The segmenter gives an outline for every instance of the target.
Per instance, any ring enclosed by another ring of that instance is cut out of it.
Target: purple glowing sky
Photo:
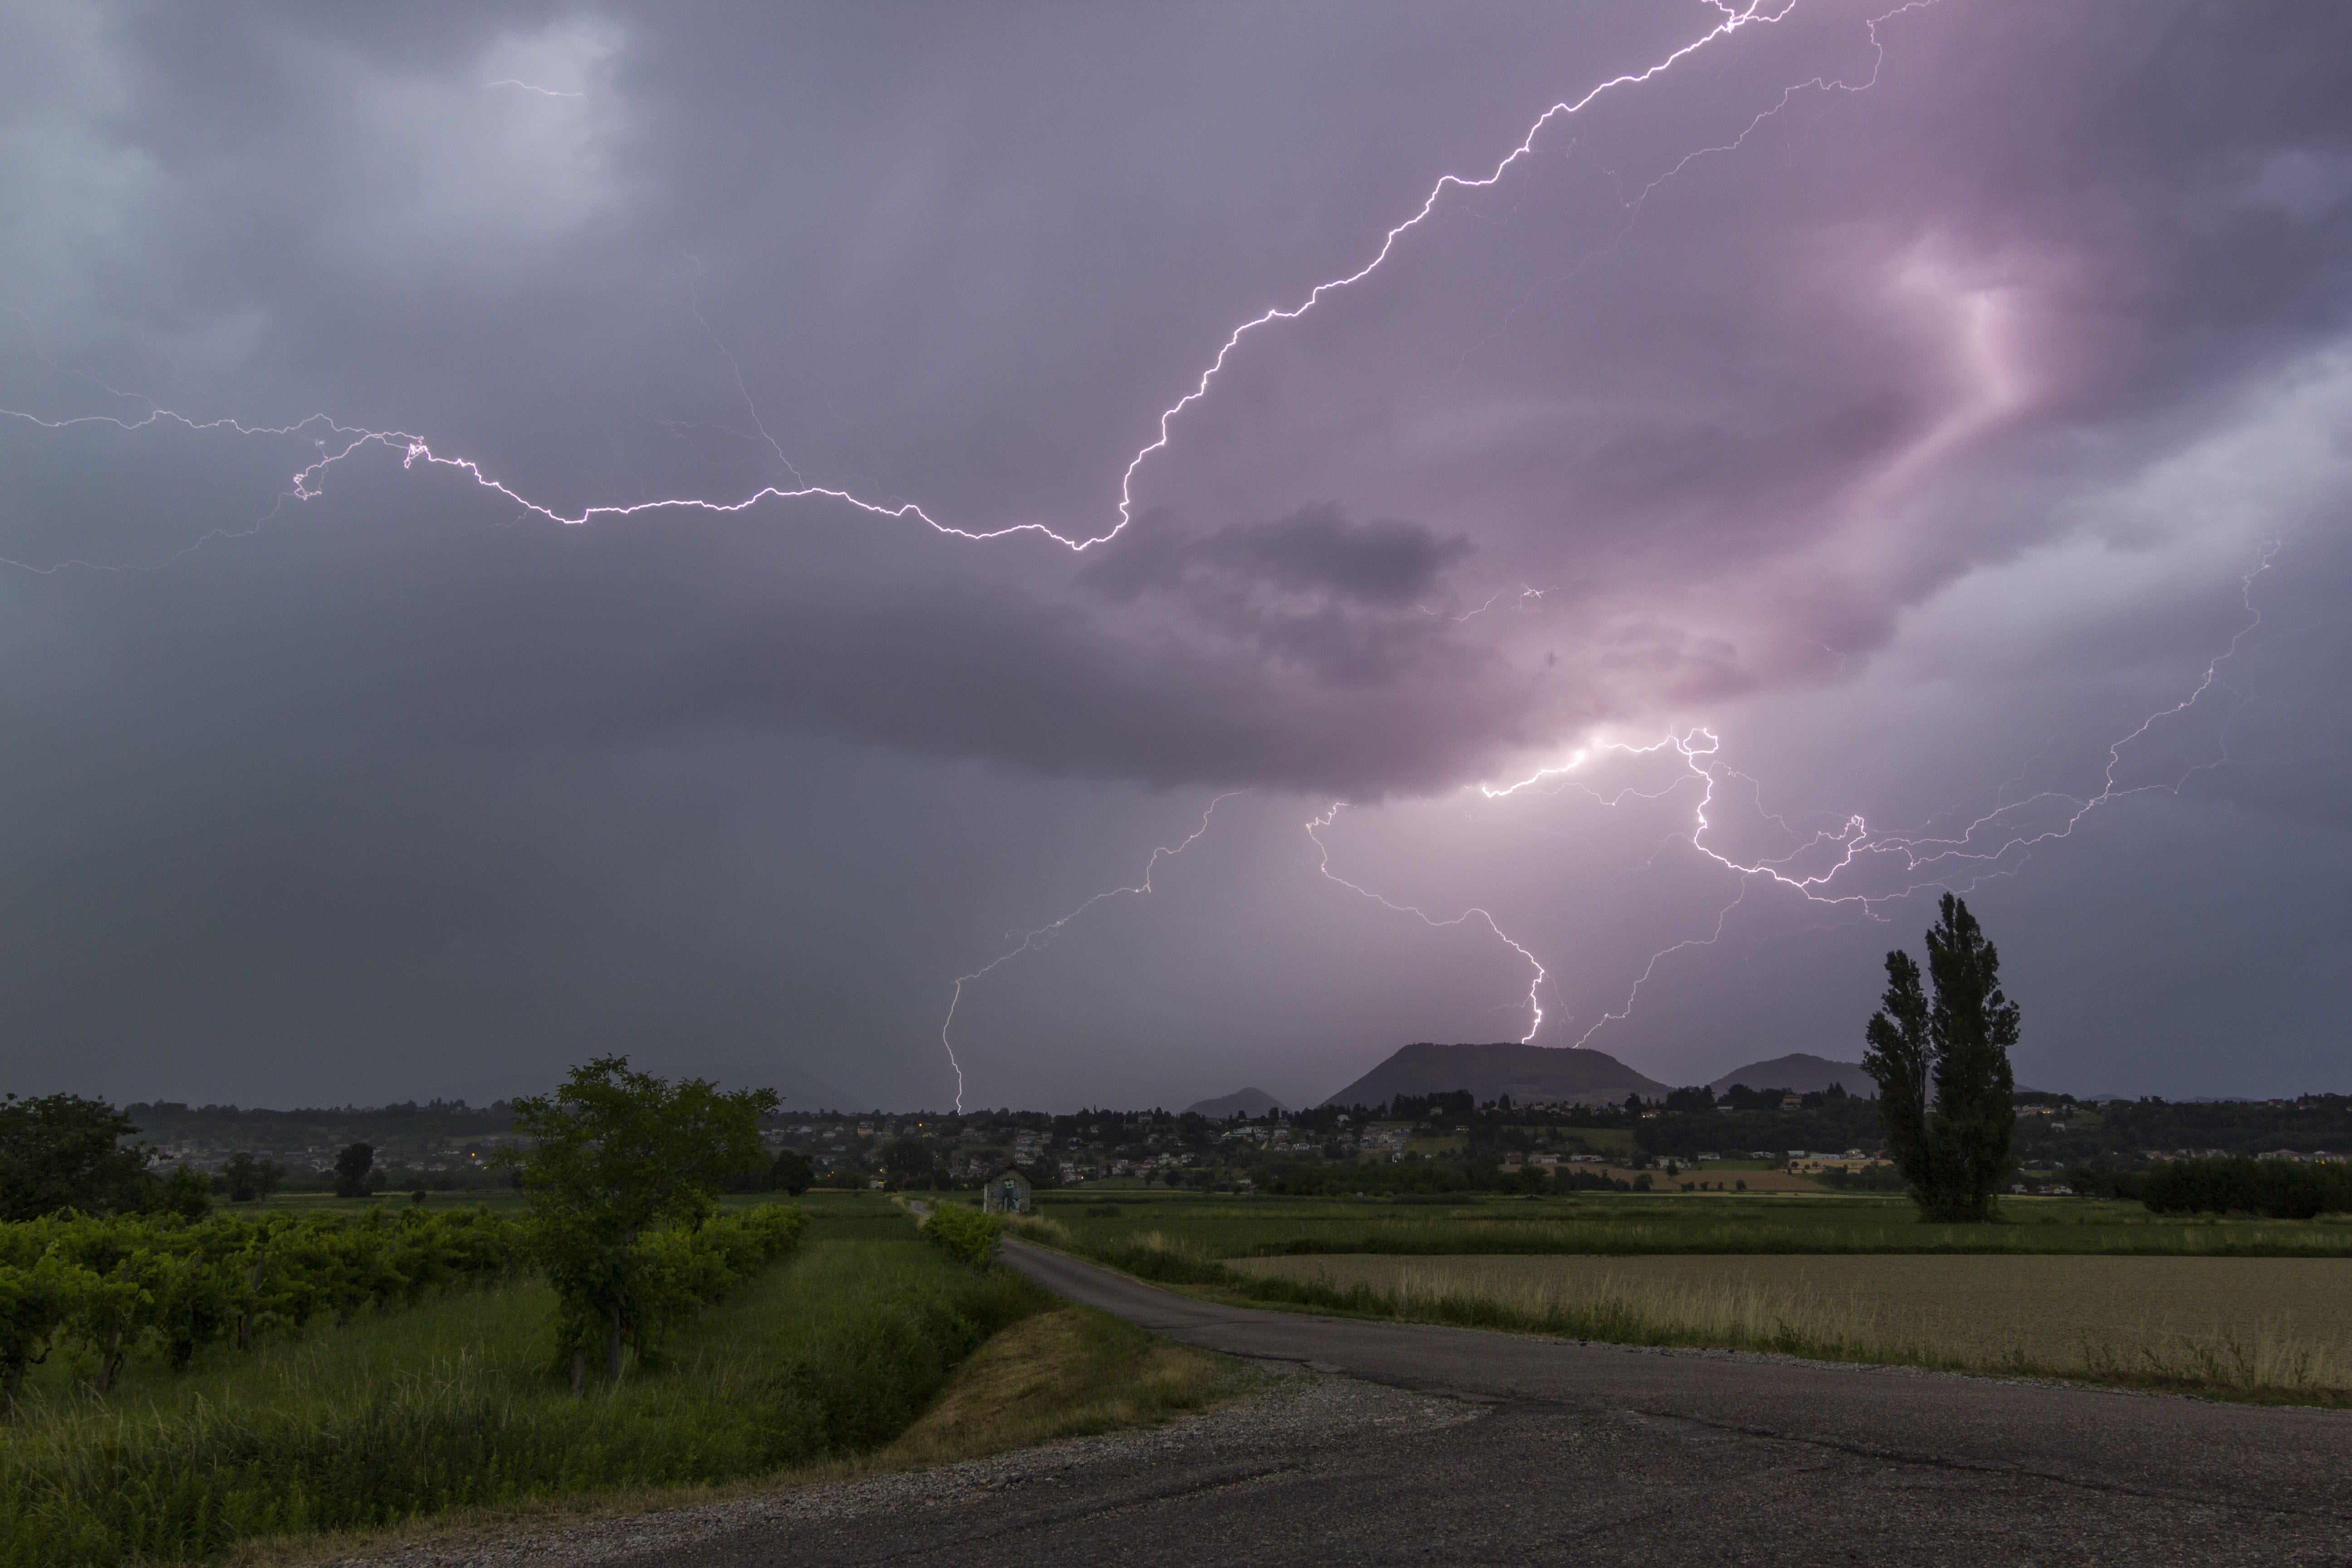
[[[2340,1088],[2346,834],[2352,128],[2336,78],[2352,24],[2308,6],[1774,3],[1741,27],[1705,5],[709,9],[457,6],[377,16],[30,6],[0,68],[0,800],[11,1087],[266,1103],[397,1097],[620,1048],[654,1062],[785,1062],[881,1104],[948,1103],[945,1012],[973,1102],[1177,1104],[1246,1082],[1310,1100],[1412,1038],[1583,1041],[1675,1082],[1793,1048],[1855,1056],[1878,953],[1927,923],[1934,889],[1968,889],[2028,1009],[2021,1077],[2050,1087],[2191,1095]]]

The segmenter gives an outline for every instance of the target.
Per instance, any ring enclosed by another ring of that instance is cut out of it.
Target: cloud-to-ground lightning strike
[[[1158,416],[1156,437],[1132,455],[1121,475],[1114,524],[1101,533],[1065,533],[1044,522],[1022,522],[977,531],[942,522],[914,502],[890,504],[866,500],[847,490],[822,485],[765,486],[733,502],[678,496],[619,505],[587,506],[573,514],[530,499],[485,471],[475,459],[438,454],[422,436],[398,430],[369,430],[345,426],[320,414],[285,426],[247,426],[228,418],[201,421],[151,405],[149,415],[135,421],[98,415],[50,421],[8,409],[0,413],[54,429],[91,423],[110,423],[128,430],[165,420],[196,430],[226,430],[247,436],[286,436],[321,431],[320,456],[292,476],[291,500],[316,499],[325,472],[366,447],[380,447],[401,453],[403,468],[445,468],[461,473],[479,487],[550,522],[575,526],[668,510],[729,514],[746,511],[770,500],[833,500],[877,518],[920,521],[941,534],[978,542],[1034,533],[1078,552],[1117,538],[1133,520],[1133,482],[1147,460],[1171,445],[1173,421],[1190,406],[1206,397],[1214,381],[1248,335],[1275,323],[1300,320],[1328,297],[1369,279],[1387,262],[1400,240],[1428,220],[1449,190],[1489,189],[1533,153],[1537,139],[1556,121],[1575,115],[1613,89],[1649,82],[1692,54],[1753,24],[1780,22],[1800,0],[1781,0],[1777,9],[1766,9],[1765,0],[1706,0],[1722,18],[1705,33],[1643,69],[1607,79],[1574,100],[1559,100],[1537,117],[1523,138],[1483,176],[1442,174],[1413,214],[1387,230],[1370,259],[1350,273],[1316,284],[1295,307],[1271,308],[1234,327],[1190,390]],[[488,85],[568,97],[511,79]]]
[[[1475,918],[1484,921],[1495,936],[1519,954],[1533,970],[1528,998],[1530,1018],[1529,1027],[1520,1043],[1532,1043],[1545,1020],[1539,994],[1547,978],[1547,969],[1535,954],[1502,930],[1489,910],[1475,906],[1451,919],[1439,919],[1416,907],[1397,903],[1331,871],[1328,848],[1319,833],[1335,820],[1346,803],[1334,803],[1325,813],[1307,821],[1306,831],[1318,850],[1318,870],[1323,877],[1391,911],[1412,916],[1435,930],[1464,925]]]
[[[1052,922],[1022,933],[1017,943],[976,971],[955,977],[950,1006],[940,1031],[940,1038],[956,1077],[955,1111],[962,1112],[965,1078],[950,1037],[965,986],[1022,954],[1047,947],[1061,931],[1098,903],[1117,897],[1147,895],[1154,891],[1152,877],[1161,860],[1181,855],[1208,832],[1215,809],[1223,802],[1247,791],[1234,789],[1216,795],[1204,810],[1198,826],[1178,844],[1155,848],[1148,858],[1144,874],[1137,884],[1116,887],[1098,892]]]
[[[1639,994],[1664,959],[1687,949],[1712,945],[1720,939],[1729,916],[1759,880],[1791,890],[1811,904],[1856,906],[1875,918],[1874,906],[1929,890],[1968,892],[1990,877],[2012,875],[2035,847],[2069,837],[2093,813],[2116,800],[2146,792],[2178,794],[2192,776],[2228,763],[2228,721],[2221,728],[2219,756],[2196,763],[2170,781],[2126,786],[2117,782],[2125,751],[2166,720],[2189,712],[2216,687],[2222,669],[2263,622],[2252,597],[2254,585],[2274,563],[2284,542],[2273,541],[2239,581],[2245,619],[2185,698],[2154,712],[2108,747],[2099,790],[2083,797],[2048,789],[2000,805],[1969,822],[1955,837],[1936,837],[1918,829],[1880,832],[1854,815],[1837,832],[1818,832],[1784,856],[1743,862],[1706,842],[1719,775],[1711,760],[1721,752],[1718,736],[1702,727],[1644,745],[1597,742],[1556,764],[1504,785],[1480,784],[1475,788],[1488,800],[1571,786],[1611,806],[1629,797],[1655,801],[1694,782],[1700,791],[1684,843],[1740,879],[1737,896],[1717,912],[1710,935],[1682,940],[1654,953],[1619,1007],[1605,1012],[1571,1044],[1581,1047],[1604,1026],[1630,1016]],[[1649,757],[1671,748],[1685,771],[1661,791],[1626,789],[1607,796],[1570,777],[1599,752]],[[1835,886],[1840,876],[1864,867],[1882,857],[1907,881],[1889,891],[1842,890]],[[2069,809],[2062,825],[2002,836],[2006,820],[2038,804],[2062,800]],[[1826,844],[1841,851],[1826,870],[1804,874],[1789,869],[1799,858]],[[1525,956],[1526,950],[1496,929],[1496,934]]]

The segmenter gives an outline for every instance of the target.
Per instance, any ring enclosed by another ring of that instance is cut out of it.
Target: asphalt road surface
[[[1314,1384],[1331,1413],[1256,1426],[1237,1414],[1147,1442],[1104,1441],[994,1471],[983,1489],[902,1494],[830,1516],[759,1522],[633,1559],[645,1564],[936,1564],[969,1568],[1230,1563],[1919,1564],[2352,1564],[2352,1413],[2264,1408],[1740,1355],[1646,1352],[1459,1330],[1224,1308],[1167,1293],[1045,1250],[1008,1241],[1008,1262],[1061,1294],[1190,1345],[1336,1374]],[[1349,1415],[1348,1391],[1356,1390],[1381,1413]]]

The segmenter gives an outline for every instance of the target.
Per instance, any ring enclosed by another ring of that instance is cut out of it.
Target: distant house
[[[982,1190],[982,1211],[989,1214],[1026,1214],[1032,1211],[1032,1184],[1026,1174],[1016,1165],[1007,1163],[987,1178]]]

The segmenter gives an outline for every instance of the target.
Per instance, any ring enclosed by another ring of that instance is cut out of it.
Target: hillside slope
[[[1752,1089],[1778,1089],[1804,1093],[1826,1090],[1833,1082],[1841,1085],[1849,1095],[1874,1099],[1878,1089],[1859,1063],[1837,1061],[1807,1053],[1794,1053],[1742,1066],[1711,1081],[1707,1087],[1718,1094],[1737,1083]]]
[[[1480,1102],[1508,1094],[1515,1103],[1541,1101],[1599,1104],[1622,1103],[1629,1094],[1663,1098],[1668,1087],[1638,1072],[1602,1051],[1508,1043],[1444,1045],[1425,1042],[1402,1047],[1360,1079],[1330,1096],[1325,1104],[1376,1104],[1401,1094],[1416,1095],[1468,1090]]]

